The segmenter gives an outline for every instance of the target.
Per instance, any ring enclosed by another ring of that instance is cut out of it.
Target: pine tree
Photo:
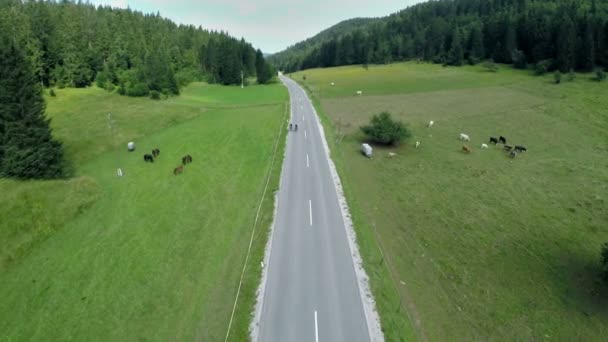
[[[258,78],[263,74],[265,61],[264,58],[262,51],[259,48],[256,52],[256,61],[255,59],[256,74],[258,77]]]
[[[569,70],[574,68],[575,60],[576,36],[576,31],[573,23],[569,16],[565,16],[561,23],[559,30],[559,38],[557,41],[557,68],[563,72],[568,72]]]
[[[50,121],[44,115],[45,105],[38,78],[33,72],[29,61],[21,50],[13,43],[2,42],[0,46],[0,101],[0,172],[2,176],[22,179],[41,178],[45,179],[65,176],[62,145],[51,137]]]
[[[595,64],[595,44],[593,36],[593,28],[591,22],[585,17],[583,25],[583,32],[581,44],[582,44],[581,48],[578,51],[579,55],[578,62],[578,67],[583,70],[588,71],[593,71]]]
[[[469,41],[468,45],[469,51],[469,59],[472,63],[476,63],[483,59],[485,54],[484,50],[483,41],[483,35],[481,29],[479,25],[475,25],[471,30],[469,36]]]
[[[460,29],[456,28],[455,27],[450,50],[448,54],[448,64],[456,66],[462,66],[464,59],[464,50],[461,41],[461,36]]]

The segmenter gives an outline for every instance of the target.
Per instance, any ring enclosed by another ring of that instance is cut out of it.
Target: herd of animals
[[[507,139],[502,136],[497,137],[499,138],[493,137],[489,137],[489,144],[497,145],[502,143],[504,151],[508,152],[511,158],[515,158],[519,153],[526,152],[527,148],[523,146],[519,145],[512,146],[507,144]],[[469,142],[470,138],[467,134],[461,133],[459,137],[460,140]],[[462,151],[466,153],[471,153],[472,149],[466,145],[462,145]],[[488,144],[483,143],[481,146],[482,149],[489,148]]]
[[[490,137],[488,144],[484,143],[481,146],[482,149],[487,149],[489,144],[497,145],[502,143],[504,151],[508,152],[511,158],[515,158],[519,154],[527,151],[527,148],[521,145],[514,145],[516,146],[507,145],[507,139],[503,136],[499,136],[498,138],[494,137]],[[459,139],[466,142],[471,142],[470,136],[464,133],[460,133]],[[465,153],[471,153],[472,149],[467,145],[463,145],[461,150]],[[426,127],[430,128],[434,126],[434,121],[431,120]],[[415,148],[419,148],[421,144],[419,140],[415,144]]]
[[[193,160],[191,155],[187,155],[182,157],[182,164],[175,168],[173,172],[175,176],[176,175],[182,174],[184,172],[184,168],[187,164],[192,163]],[[156,158],[160,155],[160,151],[158,148],[154,148],[156,149],[153,149],[151,154],[144,154],[144,162],[148,162],[153,163],[155,158]]]

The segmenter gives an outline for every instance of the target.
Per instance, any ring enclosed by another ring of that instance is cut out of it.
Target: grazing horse
[[[144,154],[144,160],[145,162],[149,162],[153,163],[154,161],[154,157],[150,154]]]
[[[494,137],[490,137],[489,142],[491,144],[497,145],[496,144],[498,143],[498,139]]]
[[[192,158],[191,155],[187,155],[182,158],[182,164],[185,165],[192,162]]]
[[[501,136],[499,138],[499,143],[504,144],[508,143],[507,142],[507,139],[505,137]]]
[[[524,146],[516,145],[514,149],[515,151],[520,152],[526,152],[527,150]]]
[[[511,158],[515,158],[517,155],[519,153],[514,150],[510,152],[510,156]]]
[[[156,148],[152,150],[152,154],[154,157],[158,157],[160,153],[160,150],[157,148]]]
[[[174,174],[175,175],[182,174],[184,170],[184,166],[183,165],[179,165],[181,166],[176,167],[173,172]]]
[[[513,148],[513,147],[509,145],[505,145],[504,148],[505,151],[510,152]]]
[[[468,146],[464,145],[462,147],[462,151],[466,153],[471,153],[472,151]]]

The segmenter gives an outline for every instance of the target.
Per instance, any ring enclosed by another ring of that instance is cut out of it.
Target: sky
[[[88,0],[95,5],[101,4],[140,11],[146,13],[160,12],[161,16],[168,18],[179,24],[190,24],[212,30],[222,30],[238,38],[242,37],[256,48],[260,48],[265,53],[273,53],[281,51],[289,46],[313,36],[319,32],[343,20],[358,17],[379,17],[391,14],[421,1],[417,0],[357,0],[353,1],[333,0],[259,0],[255,1],[241,0]]]

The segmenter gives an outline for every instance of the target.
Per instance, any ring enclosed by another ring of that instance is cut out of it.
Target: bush
[[[197,81],[202,81],[204,78],[204,76],[200,70],[195,68],[185,68],[180,70],[175,73],[175,78],[177,82],[180,87],[184,87],[190,83]]]
[[[383,112],[378,115],[374,115],[371,119],[369,125],[360,127],[363,132],[371,138],[373,142],[386,145],[393,145],[410,137],[411,134],[408,128],[401,122],[392,120],[390,112]]]
[[[54,89],[51,88],[49,91],[49,95],[52,97],[56,97],[56,93],[55,93]]]
[[[571,82],[575,80],[576,79],[576,75],[574,71],[571,69],[568,74],[567,80]]]
[[[155,90],[151,90],[149,96],[150,94],[150,98],[154,100],[160,100],[160,97],[161,93]]]
[[[140,82],[132,85],[128,84],[127,83],[126,90],[126,95],[129,96],[134,97],[138,97],[147,96],[149,93],[149,89],[146,83]]]
[[[596,81],[601,82],[605,80],[606,78],[606,72],[600,69],[601,70],[596,70],[596,74],[595,79]]]
[[[101,71],[97,73],[95,80],[96,85],[100,88],[105,89],[105,86],[108,81],[108,78],[106,73],[102,71]]]
[[[604,243],[601,250],[601,256],[600,263],[601,265],[603,278],[608,282],[608,243]]]
[[[487,71],[492,72],[496,72],[498,71],[498,67],[496,65],[493,60],[490,60],[483,63],[483,66]]]
[[[560,71],[558,70],[559,71],[555,71],[554,76],[554,80],[556,84],[560,84],[561,82],[562,75]]]
[[[514,68],[519,69],[525,69],[527,68],[527,64],[526,57],[523,51],[517,49],[512,52],[511,57],[513,61],[513,64]]]
[[[553,64],[553,60],[547,59],[549,60],[543,60],[536,63],[534,70],[535,70],[535,74],[539,76],[546,74],[551,68]]]

